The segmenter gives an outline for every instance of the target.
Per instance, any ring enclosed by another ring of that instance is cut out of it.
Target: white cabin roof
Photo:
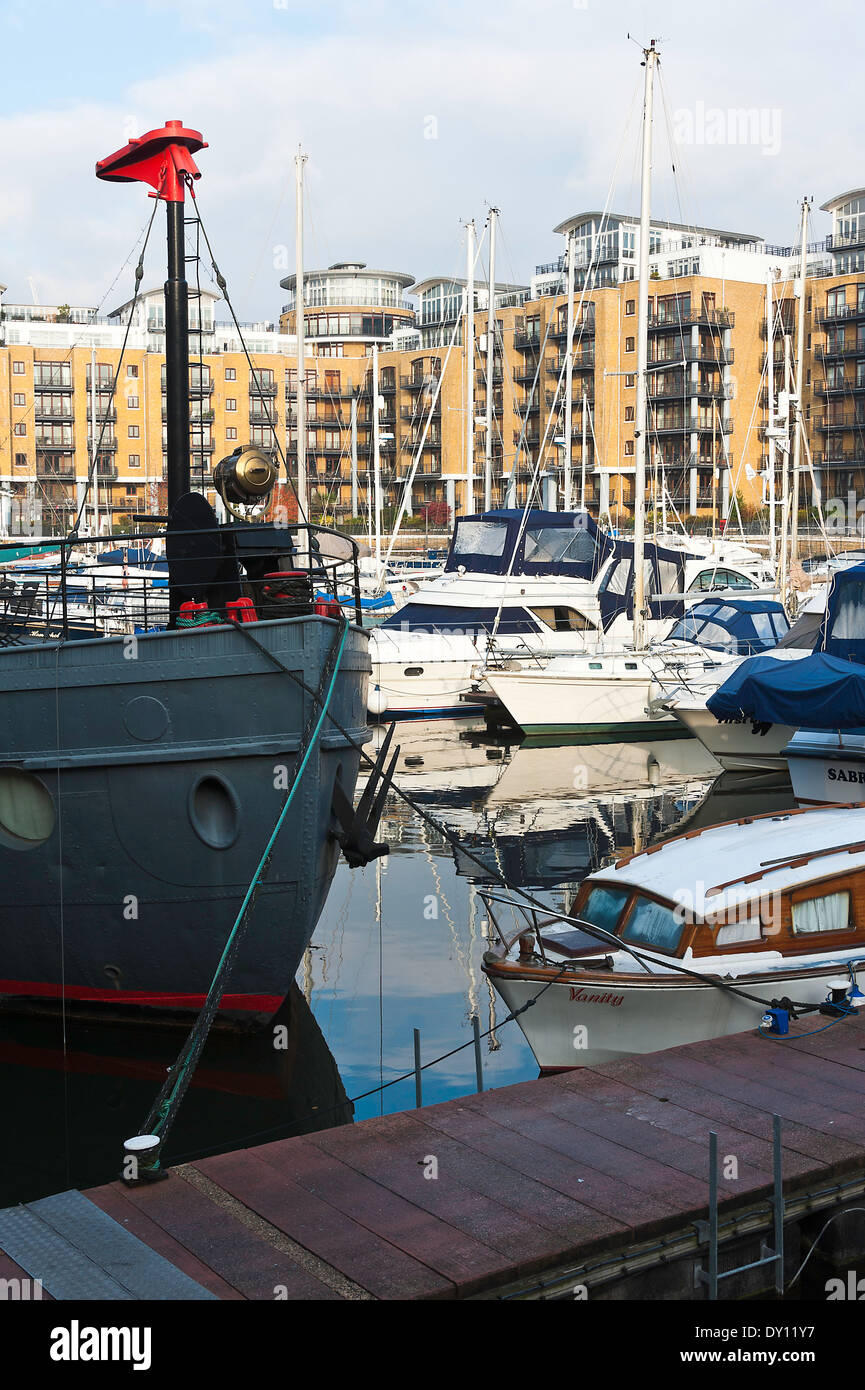
[[[680,903],[701,918],[706,912],[721,913],[740,904],[835,874],[865,869],[865,807],[846,806],[777,813],[687,834],[623,860],[591,875],[590,879],[630,886],[649,892],[670,902]],[[850,845],[863,846],[851,853]]]

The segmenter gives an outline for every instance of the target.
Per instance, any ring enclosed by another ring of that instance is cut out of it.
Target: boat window
[[[862,613],[865,602],[865,583],[848,580],[837,594],[829,635],[830,639],[850,639],[861,642],[862,634]]]
[[[611,933],[615,932],[624,907],[630,895],[630,890],[595,886],[590,891],[584,906],[578,915],[585,921]]]
[[[625,670],[637,670],[639,665],[635,662],[625,662]]]
[[[602,592],[623,596],[628,590],[630,581],[631,563],[630,559],[621,559],[608,573],[602,586]]]
[[[404,676],[415,676],[422,675],[424,668],[421,666],[409,666],[404,669]]]
[[[480,632],[492,632],[498,619],[497,633],[501,636],[541,631],[538,622],[530,612],[521,607],[487,608],[475,608],[429,604],[410,601],[387,618],[381,626],[386,631],[415,631],[445,634],[453,636],[466,635],[473,638]]]
[[[458,521],[453,544],[453,556],[479,555],[497,557],[503,555],[508,533],[507,524],[484,521],[466,521]]]
[[[719,926],[715,938],[717,948],[740,943],[758,941],[762,939],[761,923],[759,917],[754,917],[741,921],[736,921],[725,924]]]
[[[793,930],[795,934],[804,934],[836,931],[846,929],[850,926],[850,892],[838,892],[793,903],[792,908]]]
[[[677,562],[659,558],[658,563],[660,583],[660,592],[666,594],[679,592],[679,566]]]
[[[622,939],[633,944],[641,944],[671,953],[677,951],[683,930],[681,910],[675,910],[644,897],[638,897],[622,932]]]
[[[730,570],[717,568],[711,568],[700,572],[689,586],[689,592],[696,590],[706,592],[722,589],[752,589],[756,587],[755,583],[746,576]]]
[[[31,774],[15,768],[0,769],[0,842],[15,849],[30,849],[44,843],[52,834],[55,823],[54,802],[48,790],[38,778]]]
[[[581,613],[577,610],[568,606],[557,605],[546,607],[536,607],[531,610],[537,617],[549,627],[559,632],[594,630],[594,625]]]
[[[595,541],[585,526],[579,525],[571,529],[562,527],[554,528],[527,528],[524,549],[524,561],[534,564],[557,564],[562,562],[582,564],[592,563],[595,553]]]

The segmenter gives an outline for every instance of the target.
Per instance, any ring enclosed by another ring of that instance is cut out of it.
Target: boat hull
[[[706,707],[677,706],[672,710],[675,716],[692,736],[699,740],[726,771],[754,770],[783,770],[787,765],[784,750],[795,732],[790,726],[757,724],[750,720],[718,722]]]
[[[53,807],[53,826],[37,843],[17,844],[0,816],[0,996],[196,1009],[206,993],[291,785],[314,701],[275,662],[280,662],[315,691],[339,626],[329,619],[310,617],[256,624],[249,630],[276,661],[257,651],[239,629],[225,627],[19,648],[0,651],[1,777],[11,774]],[[223,1006],[243,1012],[273,1013],[287,992],[324,904],[339,852],[329,832],[334,781],[353,795],[359,752],[326,719],[276,845],[228,982]],[[333,690],[331,712],[356,740],[367,738],[365,703],[369,664],[366,634],[351,627]]]
[[[536,1004],[518,1015],[517,1020],[542,1072],[570,1070],[746,1031],[758,1028],[762,1014],[761,1006],[706,983],[648,977],[622,977],[606,972],[574,973],[540,993],[548,978],[540,972],[524,975],[488,963],[483,967],[509,1009],[515,1012],[537,995]],[[837,962],[816,970],[777,972],[755,978],[746,975],[730,981],[768,1003],[784,994],[806,1003],[820,1003],[827,997],[828,981],[846,973],[846,968]],[[859,985],[865,984],[865,963],[856,970]]]
[[[795,799],[803,805],[854,804],[865,802],[865,734],[803,730],[793,735],[785,751]]]

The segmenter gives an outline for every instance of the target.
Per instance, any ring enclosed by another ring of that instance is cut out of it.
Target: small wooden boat
[[[571,915],[546,913],[491,893],[484,894],[499,941],[484,955],[484,970],[520,1024],[542,1072],[569,1069],[753,1029],[783,1034],[791,1018],[817,1010],[837,1019],[864,1001],[857,988],[865,979],[865,818],[861,804],[760,815],[681,835],[591,873],[581,885]],[[519,930],[503,931],[504,902],[517,911]]]

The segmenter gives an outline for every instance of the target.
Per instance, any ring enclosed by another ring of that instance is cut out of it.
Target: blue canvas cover
[[[524,527],[522,509],[497,509],[485,513],[461,517],[457,520],[445,568],[450,573],[462,567],[469,571],[492,574],[527,574],[538,575],[557,574],[592,579],[615,547],[615,542],[599,528],[588,512],[549,512],[538,509],[531,509]]]
[[[688,610],[669,634],[667,640],[694,642],[711,649],[744,655],[753,655],[770,649],[789,631],[789,623],[782,604],[776,600],[731,598],[727,599],[706,599]]]
[[[707,708],[719,721],[745,719],[800,728],[835,730],[865,729],[865,668],[822,652],[816,652],[799,660],[783,661],[767,655],[748,658],[707,701]]]

